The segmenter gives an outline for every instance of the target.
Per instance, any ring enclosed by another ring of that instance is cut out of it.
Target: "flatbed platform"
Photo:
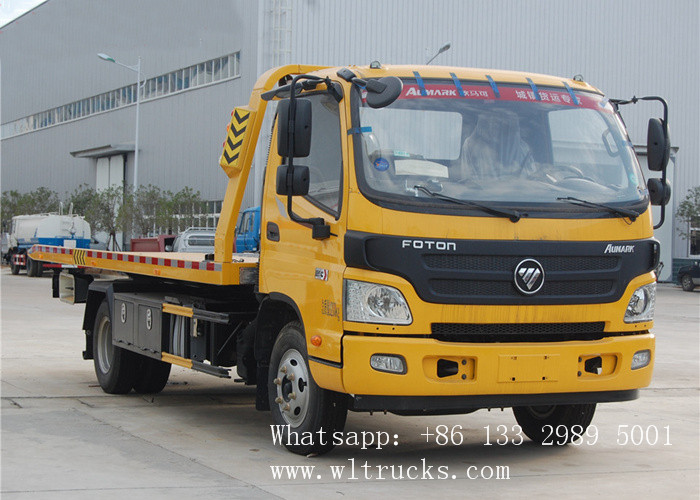
[[[39,261],[72,265],[88,268],[93,268],[132,274],[218,285],[235,285],[256,284],[259,259],[258,254],[246,253],[234,253],[231,262],[217,262],[207,259],[206,253],[141,252],[121,252],[101,250],[81,249],[54,246],[34,245],[28,252],[32,259]]]

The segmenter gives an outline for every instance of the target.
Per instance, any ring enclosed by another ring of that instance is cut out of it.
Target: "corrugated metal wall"
[[[670,108],[669,119],[673,142],[679,149],[674,180],[676,205],[690,187],[700,185],[700,94],[699,90],[700,8],[699,0],[589,0],[585,1],[513,0],[398,0],[337,2],[316,0],[292,0],[293,30],[291,59],[313,64],[331,65],[366,64],[373,60],[396,64],[425,63],[445,42],[451,42],[451,49],[437,57],[433,64],[519,70],[566,76],[582,74],[587,81],[613,97],[660,95],[668,100]],[[634,144],[646,143],[646,122],[651,115],[662,116],[659,104],[640,104],[626,107],[623,113]],[[676,236],[674,243],[674,257],[686,256],[687,243]]]

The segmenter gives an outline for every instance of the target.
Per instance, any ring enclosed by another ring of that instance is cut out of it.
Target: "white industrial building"
[[[182,0],[48,0],[0,29],[0,146],[1,190],[29,191],[43,185],[63,194],[84,183],[98,188],[134,180],[136,73],[96,57],[104,52],[125,65],[136,65],[140,57],[145,86],[140,109],[138,182],[176,191],[190,185],[211,203],[212,214],[219,210],[226,183],[218,161],[232,107],[246,103],[256,77],[271,67],[292,62],[321,65],[364,65],[376,59],[386,64],[424,63],[448,41],[452,48],[436,58],[434,64],[520,70],[571,77],[577,74],[614,98],[659,94],[668,100],[674,152],[669,174],[675,191],[664,228],[656,236],[663,242],[664,279],[670,279],[672,268],[692,258],[689,242],[679,237],[672,213],[689,188],[700,185],[700,99],[699,95],[700,3],[696,0],[590,0],[585,2],[536,0],[357,0],[350,2],[323,0],[208,0],[200,3]],[[635,145],[645,145],[647,118],[662,115],[658,104],[640,104],[624,108],[623,114]],[[245,205],[254,205],[259,198],[262,169],[267,143],[262,143]]]

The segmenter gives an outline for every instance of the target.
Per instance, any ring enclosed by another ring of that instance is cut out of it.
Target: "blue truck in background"
[[[236,252],[255,252],[259,251],[260,241],[260,205],[246,209],[241,212],[239,222],[236,228],[235,235],[235,244]]]

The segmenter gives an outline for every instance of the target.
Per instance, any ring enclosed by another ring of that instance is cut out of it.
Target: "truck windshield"
[[[533,86],[493,85],[469,82],[433,81],[420,85],[414,80],[405,80],[401,97],[388,107],[374,110],[361,101],[356,116],[356,155],[362,159],[358,164],[358,181],[362,190],[370,199],[392,205],[413,206],[422,211],[451,206],[452,210],[474,210],[445,201],[445,197],[528,211],[596,211],[592,206],[582,207],[560,202],[562,198],[573,197],[600,204],[644,207],[646,191],[634,151],[621,122],[611,105],[600,95],[587,92],[575,92],[566,88],[537,88]],[[443,198],[431,196],[427,192],[442,194]]]

